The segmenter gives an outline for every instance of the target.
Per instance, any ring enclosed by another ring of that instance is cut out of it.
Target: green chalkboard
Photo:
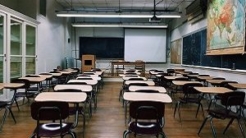
[[[205,29],[198,32],[191,34],[187,36],[183,37],[183,45],[182,60],[182,64],[187,65],[193,65],[202,66],[213,67],[226,68],[233,69],[235,66],[235,69],[241,69],[245,70],[246,68],[246,55],[216,55],[206,55],[206,45],[207,47],[206,41],[207,33],[206,29]]]

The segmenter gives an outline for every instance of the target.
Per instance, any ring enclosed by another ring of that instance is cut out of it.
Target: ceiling
[[[155,12],[164,13],[169,12],[167,13],[174,12],[180,12],[182,5],[189,5],[190,3],[194,1],[195,0],[56,0],[63,8],[63,10],[67,11],[71,11],[94,12],[149,12],[153,13],[154,9],[154,1],[155,3]],[[163,21],[167,21],[167,18],[166,20]]]
[[[154,2],[154,0],[55,0],[60,4],[61,4],[65,11],[66,10],[72,9],[75,10],[89,10],[100,11],[109,10],[111,11],[116,10],[114,11],[121,10],[137,10],[142,11],[149,10],[153,10]],[[194,1],[195,0],[157,0],[155,1],[156,5],[156,9],[158,10],[169,11],[177,11],[179,10],[179,6],[185,3],[190,3]]]

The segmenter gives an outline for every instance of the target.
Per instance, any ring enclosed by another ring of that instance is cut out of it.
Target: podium
[[[82,62],[81,67],[82,65],[81,69],[83,73],[85,71],[89,71],[94,68],[95,68],[96,55],[95,57],[95,55],[82,55],[82,60],[81,64]]]

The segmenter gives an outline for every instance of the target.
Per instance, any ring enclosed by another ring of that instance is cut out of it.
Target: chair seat
[[[10,103],[6,101],[6,102],[1,101],[0,104],[0,108],[2,108],[8,105]]]
[[[16,98],[20,97],[24,97],[31,98],[35,96],[36,94],[37,93],[27,92],[28,93],[22,92],[18,92],[18,94],[17,92],[15,96]]]
[[[63,123],[62,129],[58,129],[60,128],[60,124],[58,123],[52,123],[44,124],[46,123],[41,123],[39,127],[39,136],[43,137],[60,136],[61,134],[63,135],[67,134],[68,130],[69,132],[70,130],[73,126],[73,123]],[[35,134],[37,131],[37,127],[35,130]]]
[[[210,109],[208,112],[208,114],[213,116],[215,118],[222,119],[231,118],[235,118],[235,119],[239,117],[239,114],[238,113],[226,110],[223,108],[216,108],[214,109]]]
[[[185,103],[200,103],[201,100],[197,98],[180,98],[180,102]]]
[[[158,134],[160,132],[162,128],[161,127],[158,123],[146,122],[141,122],[135,123],[137,122],[131,122],[130,125],[129,130],[130,130],[137,133],[142,134]]]

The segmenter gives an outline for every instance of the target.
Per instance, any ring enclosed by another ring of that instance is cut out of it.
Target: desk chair
[[[162,120],[164,117],[164,113],[165,107],[164,103],[154,102],[147,101],[143,101],[141,102],[130,102],[130,117],[134,119],[134,121],[131,121],[128,126],[129,126],[127,130],[123,132],[123,138],[126,138],[129,133],[134,133],[134,136],[139,135],[153,135],[158,136],[159,134],[163,137],[161,138],[165,138],[166,136],[163,130],[164,122],[162,125]]]
[[[180,105],[182,104],[186,104],[191,103],[196,104],[198,105],[196,113],[196,118],[198,114],[198,112],[201,106],[201,108],[203,113],[203,117],[204,115],[203,107],[201,102],[202,98],[203,98],[201,93],[195,90],[193,87],[203,87],[203,85],[199,83],[188,83],[183,86],[183,92],[184,96],[179,98],[179,102],[178,100],[175,106],[174,115],[175,118],[176,110],[178,110],[179,115],[179,119],[181,123]]]
[[[208,119],[210,120],[210,123],[214,138],[216,138],[216,133],[215,129],[213,125],[213,118],[219,119],[221,120],[230,119],[229,123],[228,124],[224,130],[223,133],[224,134],[235,119],[237,120],[238,124],[244,138],[245,138],[244,131],[240,122],[241,116],[241,111],[240,113],[244,100],[245,96],[245,92],[237,91],[233,92],[231,92],[222,94],[221,97],[221,104],[224,106],[222,106],[207,110],[208,114],[208,115],[204,120],[198,132],[198,136],[199,135],[205,124]],[[239,109],[237,112],[231,111],[232,107],[239,107]]]
[[[24,86],[18,89],[23,89],[23,91],[17,91],[14,97],[14,100],[19,111],[20,111],[18,102],[17,101],[18,98],[23,98],[23,102],[22,104],[26,103],[25,102],[25,99],[27,99],[29,104],[30,100],[30,98],[35,98],[36,96],[39,92],[37,91],[32,91],[34,90],[30,88],[31,84],[29,80],[23,79],[16,79],[12,80],[12,83],[24,83]]]
[[[52,85],[52,81],[53,77],[49,78],[46,78],[45,84],[42,84],[42,87],[46,89],[48,89],[49,92],[49,89],[53,87],[55,85]],[[51,75],[52,77],[52,74],[48,73],[41,73],[38,75]]]
[[[4,109],[5,110],[4,113],[0,126],[0,131],[2,131],[2,128],[5,122],[6,118],[9,112],[11,114],[13,121],[14,119],[14,121],[16,125],[16,120],[13,113],[11,108],[14,101],[15,95],[15,93],[11,99],[11,101],[0,101],[0,110]]]
[[[76,133],[72,131],[73,127],[73,123],[66,122],[62,121],[67,118],[69,115],[69,107],[68,103],[64,102],[33,102],[31,106],[31,115],[33,119],[37,121],[37,124],[31,137],[31,138],[35,138],[35,136],[39,138],[40,137],[59,137],[57,136],[63,137],[68,134],[72,136],[74,138],[76,138]],[[54,122],[56,120],[59,122]],[[48,124],[47,121],[50,121]]]
[[[74,106],[69,106],[69,115],[75,115],[75,119],[76,119],[74,124],[73,127],[75,127],[78,125],[76,124],[78,121],[78,116],[77,112],[81,114],[83,118],[83,134],[85,131],[85,116],[83,107],[78,105],[79,104],[74,104]],[[82,92],[81,90],[77,89],[58,89],[60,90],[56,90],[56,92]],[[91,117],[91,107],[90,100],[86,100],[89,102],[89,108],[90,106],[89,110],[89,114]],[[86,108],[86,105],[85,106]]]

